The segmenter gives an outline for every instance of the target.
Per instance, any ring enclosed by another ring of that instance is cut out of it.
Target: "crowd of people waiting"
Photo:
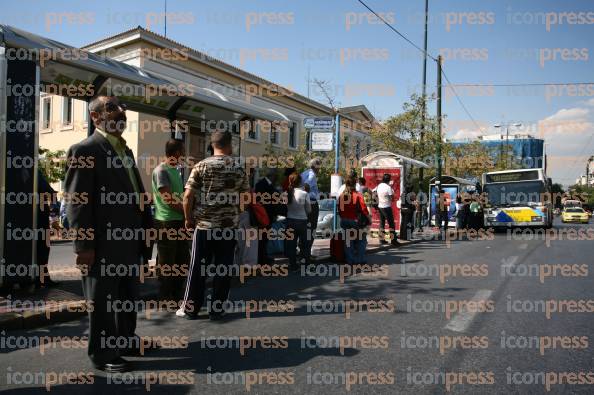
[[[225,314],[224,304],[228,299],[232,276],[227,269],[236,262],[237,250],[241,245],[240,226],[255,227],[264,232],[258,232],[257,264],[270,264],[268,243],[278,243],[266,231],[277,226],[275,219],[280,216],[286,217],[286,229],[294,235],[287,239],[284,249],[293,270],[309,262],[320,210],[320,192],[317,179],[321,168],[321,159],[312,159],[305,170],[287,169],[282,185],[277,185],[276,171],[270,171],[255,184],[251,191],[247,172],[242,163],[232,156],[232,137],[230,131],[213,131],[210,136],[212,155],[199,162],[193,167],[185,184],[178,169],[179,161],[185,151],[183,142],[173,139],[168,141],[165,147],[166,158],[153,171],[150,193],[145,191],[133,154],[122,137],[126,124],[126,108],[115,96],[98,96],[89,103],[89,114],[95,128],[95,132],[69,149],[64,191],[70,196],[82,196],[86,198],[69,202],[65,208],[67,226],[76,231],[91,231],[93,237],[72,240],[77,263],[82,273],[82,283],[85,299],[94,306],[89,311],[88,356],[96,368],[110,372],[120,372],[130,369],[129,363],[121,357],[139,355],[139,344],[129,342],[117,347],[103,347],[104,341],[108,337],[136,339],[136,312],[113,309],[113,302],[134,304],[138,297],[138,266],[146,267],[153,254],[153,245],[147,236],[158,229],[156,271],[170,274],[161,276],[161,295],[169,300],[180,301],[176,316],[192,320],[199,318],[206,290],[206,277],[213,275],[213,295],[207,307],[210,320],[220,320]],[[346,264],[361,264],[366,262],[367,229],[370,223],[370,207],[378,211],[380,219],[380,242],[398,245],[392,207],[395,201],[390,174],[385,174],[377,187],[370,191],[364,179],[350,175],[336,196],[341,227],[345,232],[344,241]],[[414,194],[404,193],[400,205],[402,218],[400,238],[408,237],[411,224],[416,213],[423,213]],[[245,208],[239,200],[227,199],[234,196],[257,196]],[[153,196],[154,214],[143,203],[146,194]],[[94,159],[94,166],[75,166],[89,156]],[[113,202],[106,202],[107,193],[127,198]],[[261,199],[265,194],[281,196],[280,200]],[[474,212],[473,204],[469,204],[470,213]],[[297,257],[297,244],[301,253]]]

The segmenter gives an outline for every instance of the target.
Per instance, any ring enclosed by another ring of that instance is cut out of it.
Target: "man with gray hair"
[[[311,252],[318,220],[319,212],[319,205],[318,201],[320,197],[317,181],[317,175],[319,174],[321,166],[321,160],[318,158],[314,158],[310,160],[308,169],[301,173],[302,185],[303,183],[305,189],[309,194],[311,206],[311,210],[308,216],[308,237],[307,242],[310,253]]]
[[[120,307],[128,305],[134,306],[138,299],[139,265],[146,264],[151,257],[152,247],[145,236],[152,227],[152,216],[148,205],[143,204],[148,201],[132,152],[121,135],[126,127],[126,108],[115,96],[100,96],[89,103],[89,114],[96,128],[93,134],[69,148],[64,190],[68,195],[83,197],[69,202],[66,214],[71,227],[78,235],[90,232],[93,237],[76,239],[73,243],[77,266],[81,269],[83,290],[86,300],[93,308],[88,310],[89,326],[88,355],[95,367],[110,373],[120,372],[130,369],[130,365],[122,356],[137,356],[140,352],[140,338],[135,334],[137,313],[136,308],[128,309]],[[124,234],[143,235],[136,237],[125,237]],[[110,339],[124,339],[113,344]],[[115,200],[109,196],[119,196]]]

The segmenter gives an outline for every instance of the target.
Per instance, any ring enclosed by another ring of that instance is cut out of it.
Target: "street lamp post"
[[[589,185],[589,170],[590,164],[593,160],[594,162],[594,155],[588,159],[586,169],[586,187],[590,186]]]
[[[495,124],[494,127],[497,128],[505,128],[506,132],[506,144],[509,148],[509,130],[510,126],[517,127],[521,127],[523,123],[509,123],[507,124]],[[503,143],[501,146],[500,160],[503,161]]]

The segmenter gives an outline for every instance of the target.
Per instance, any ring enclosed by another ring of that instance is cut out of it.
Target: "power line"
[[[383,17],[378,14],[362,0],[356,0],[361,4],[377,17],[387,26],[394,32],[422,53],[438,63],[438,59],[434,57],[426,51],[418,46],[386,21]],[[480,127],[474,118],[470,113],[453,87],[452,86],[452,90],[456,98],[466,113],[478,129],[483,133],[485,133],[482,127]],[[443,75],[450,85],[453,85],[443,70],[443,65],[442,68],[442,73]]]
[[[481,127],[470,113],[467,108],[462,101],[457,93],[453,87],[454,86],[449,79],[445,73],[442,66],[442,73],[444,77],[448,83],[451,88],[453,93],[463,109],[474,124],[482,133],[486,133],[485,132],[482,127]]]
[[[378,14],[364,2],[361,0],[356,0],[360,3],[377,17],[388,27],[406,41],[422,53],[426,55],[430,58],[435,61],[437,61],[437,59],[424,50],[418,46],[395,28],[390,24],[381,16]]]
[[[564,83],[500,83],[496,84],[476,83],[465,83],[454,84],[452,85],[462,87],[467,86],[502,87],[527,86],[553,86],[576,85],[594,85],[594,82],[568,82]]]

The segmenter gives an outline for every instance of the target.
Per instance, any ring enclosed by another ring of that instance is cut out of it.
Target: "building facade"
[[[267,166],[263,157],[289,155],[308,145],[307,132],[303,127],[303,118],[314,116],[329,116],[334,113],[330,107],[300,95],[290,90],[145,29],[139,27],[83,47],[83,49],[142,69],[157,77],[162,76],[177,83],[179,87],[194,87],[216,98],[220,102],[242,101],[274,113],[283,122],[273,123],[251,118],[220,106],[200,106],[181,103],[180,112],[190,112],[201,117],[201,122],[185,122],[181,120],[176,126],[178,138],[182,136],[186,143],[186,155],[192,162],[201,160],[208,155],[209,140],[208,132],[218,129],[230,129],[234,135],[234,154],[253,160],[248,165],[254,178],[258,176],[259,169]],[[40,147],[52,150],[64,150],[88,136],[88,111],[86,101],[49,94],[42,94],[40,101]],[[173,135],[171,124],[167,118],[127,110],[128,123],[123,137],[135,155],[145,187],[150,186],[150,177],[153,169],[164,155],[165,142]],[[342,116],[341,132],[349,148],[344,160],[348,164],[371,151],[369,131],[376,121],[366,107],[362,105],[340,109]],[[133,92],[117,92],[117,85],[108,84],[100,88],[130,102],[146,99]],[[62,185],[54,185],[60,190]]]
[[[546,165],[545,141],[527,134],[515,134],[511,135],[499,134],[494,135],[481,136],[477,139],[481,144],[489,150],[494,162],[496,162],[504,158],[511,162],[509,168],[544,168]],[[455,141],[448,141],[454,146],[462,146],[472,141],[467,140],[459,140]]]

